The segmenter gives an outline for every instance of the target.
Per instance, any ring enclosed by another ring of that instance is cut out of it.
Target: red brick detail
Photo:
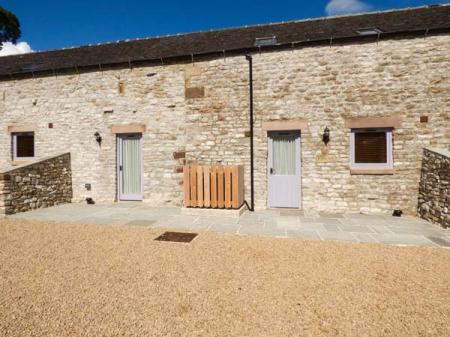
[[[205,96],[205,92],[204,87],[193,87],[189,88],[185,88],[185,98],[188,99],[202,98]]]
[[[178,152],[174,152],[173,154],[173,158],[176,159],[181,159],[186,157],[186,152],[184,151],[180,151]]]

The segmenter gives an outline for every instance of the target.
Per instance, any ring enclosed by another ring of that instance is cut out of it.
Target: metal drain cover
[[[160,241],[180,242],[187,243],[191,242],[191,241],[199,234],[195,233],[171,232],[170,231],[166,232],[165,232],[156,238],[155,240]]]

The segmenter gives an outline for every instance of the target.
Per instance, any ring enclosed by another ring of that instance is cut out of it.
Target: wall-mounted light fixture
[[[330,140],[330,131],[328,127],[325,127],[325,128],[323,132],[322,139],[325,144],[326,146]]]
[[[101,145],[102,139],[101,134],[100,136],[99,132],[95,132],[95,133],[94,135],[96,140],[99,145]]]

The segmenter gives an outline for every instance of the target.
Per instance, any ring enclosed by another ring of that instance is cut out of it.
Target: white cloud
[[[327,15],[340,15],[352,13],[366,12],[372,9],[372,6],[362,1],[356,0],[331,0],[327,5],[325,9]]]
[[[6,56],[11,55],[28,53],[33,52],[33,51],[30,46],[27,42],[20,42],[16,44],[14,44],[10,42],[6,42],[2,44],[0,51],[0,56]]]

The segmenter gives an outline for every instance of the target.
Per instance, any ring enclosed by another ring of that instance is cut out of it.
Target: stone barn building
[[[417,209],[423,147],[449,148],[450,141],[450,5],[437,5],[409,9],[322,18],[100,44],[0,58],[0,172],[32,162],[70,152],[73,193],[72,202],[78,202],[90,198],[99,203],[138,199],[152,206],[181,206],[183,202],[183,165],[187,163],[244,165],[245,200],[250,201],[251,165],[253,160],[254,202],[256,209],[283,207],[345,212],[391,212],[395,207],[414,215]],[[253,133],[249,119],[253,113]]]

